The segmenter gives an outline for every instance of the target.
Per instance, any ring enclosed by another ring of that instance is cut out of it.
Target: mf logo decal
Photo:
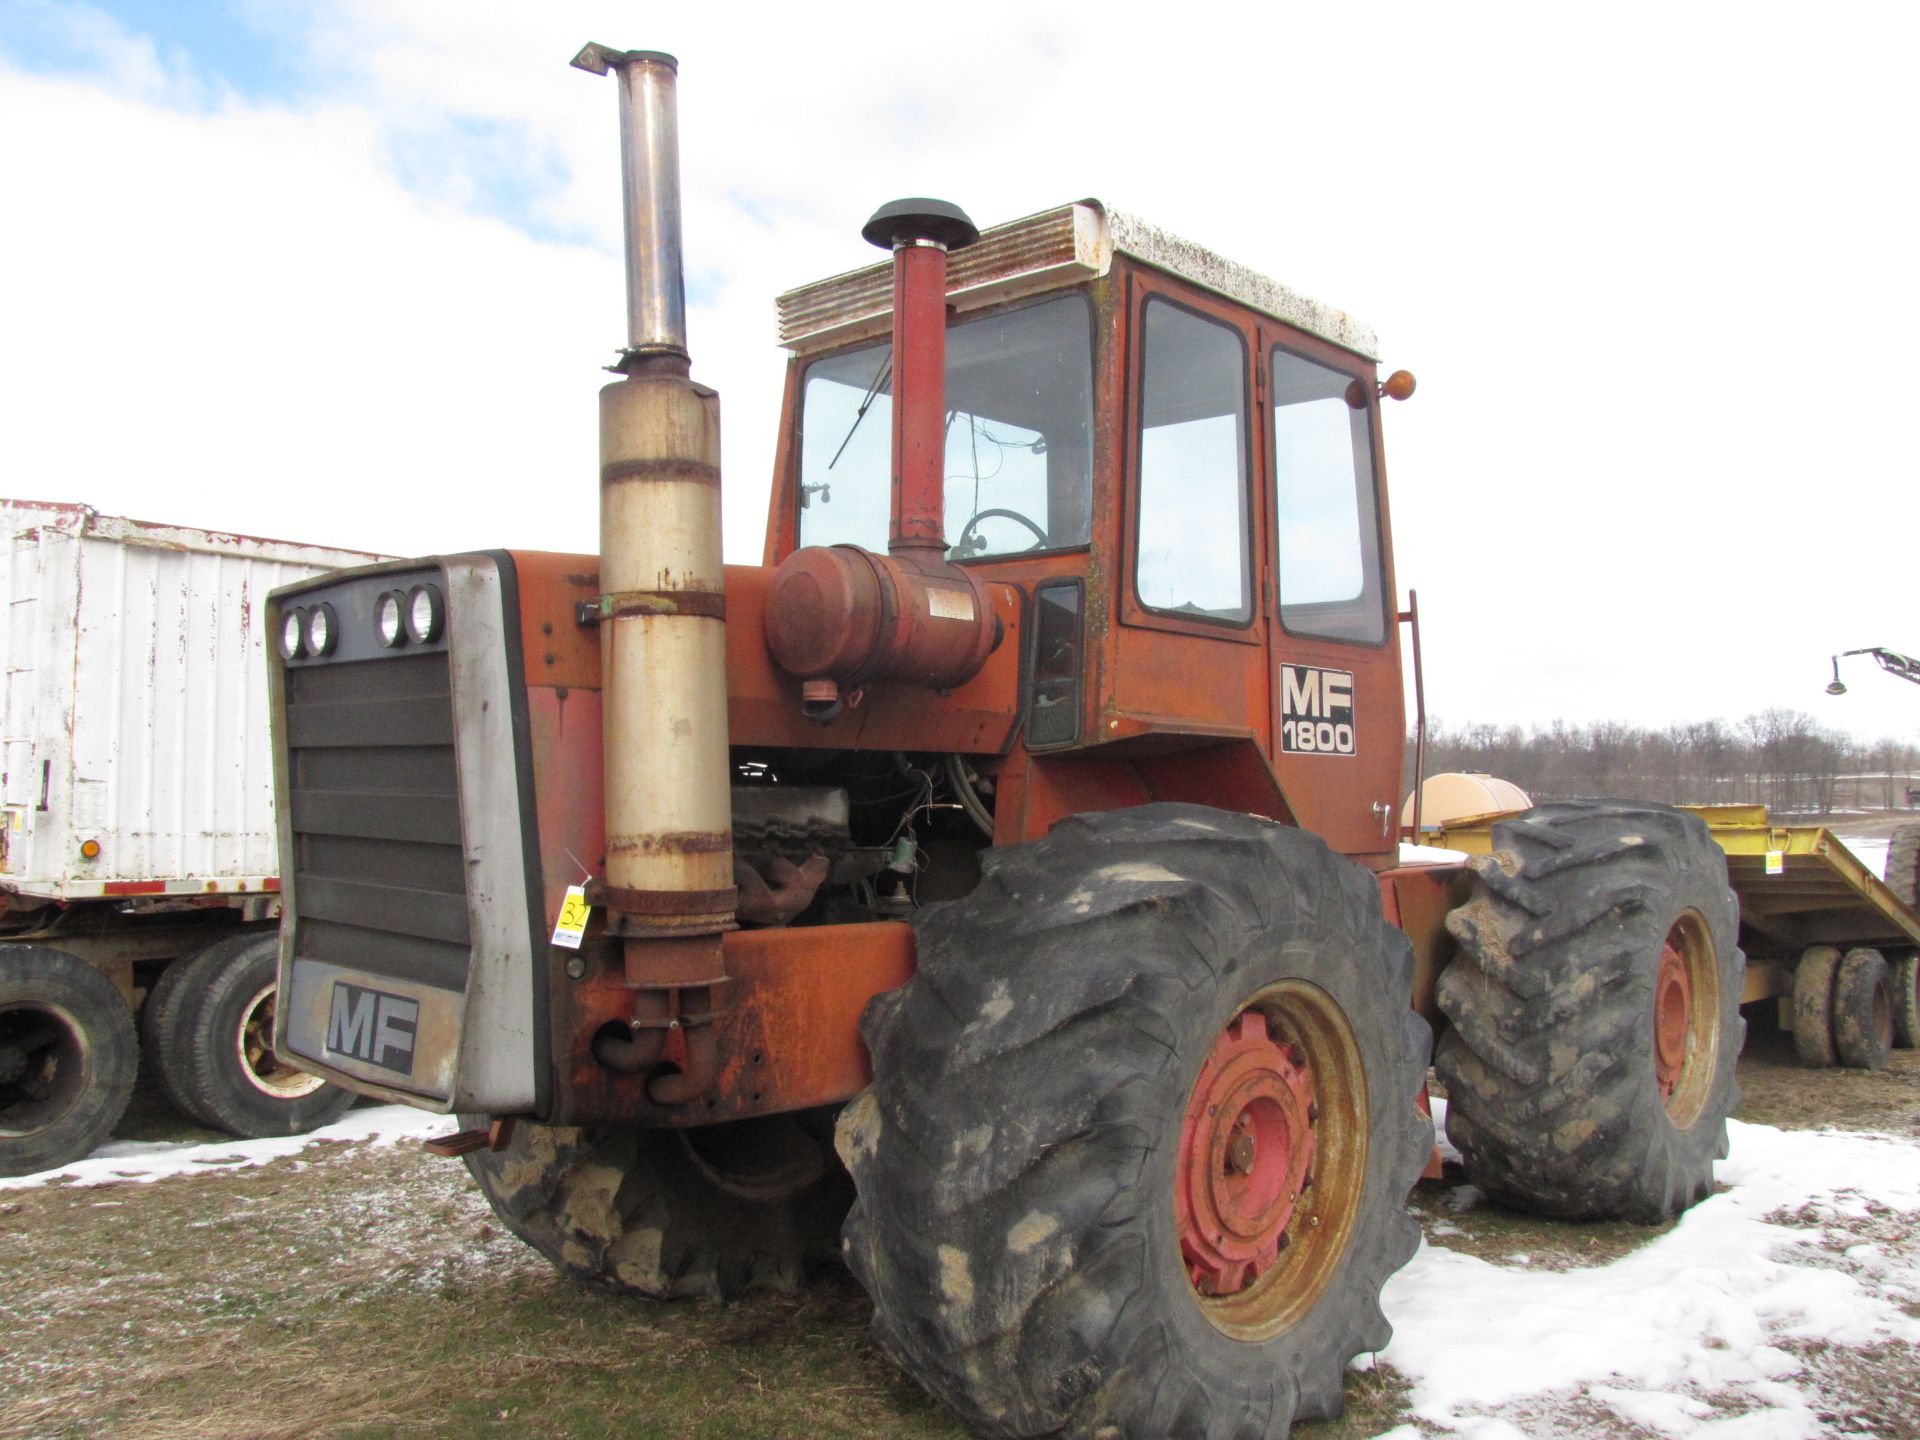
[[[333,987],[326,1045],[328,1052],[357,1059],[402,1075],[412,1075],[419,1003],[409,998],[337,981]]]
[[[1282,752],[1347,755],[1355,754],[1355,732],[1353,722],[1353,675],[1345,671],[1281,664]]]

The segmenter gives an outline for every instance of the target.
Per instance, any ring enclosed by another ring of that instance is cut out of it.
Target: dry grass
[[[633,1437],[637,1440],[958,1440],[964,1433],[868,1344],[866,1299],[842,1270],[827,1272],[801,1296],[757,1299],[728,1309],[628,1301],[566,1281],[499,1227],[457,1164],[410,1151],[326,1145],[269,1166],[139,1184],[0,1192],[0,1438],[34,1440],[106,1435],[132,1440],[405,1440],[415,1437]],[[1457,1212],[1454,1186],[1439,1184],[1418,1192],[1414,1207],[1432,1242],[1504,1264],[1559,1268],[1604,1264],[1662,1232],[1628,1225],[1557,1225],[1480,1206]],[[1891,1129],[1913,1118],[1914,1056],[1880,1076],[1809,1075],[1764,1050],[1743,1065],[1748,1118]],[[1802,1346],[1795,1349],[1834,1431],[1919,1440],[1920,1374],[1913,1355]],[[1873,1243],[1913,1264],[1913,1217],[1818,1210],[1776,1219],[1817,1231],[1822,1264],[1859,1266],[1861,1244]],[[1347,1416],[1297,1430],[1301,1440],[1359,1440],[1409,1422],[1406,1381],[1383,1365],[1349,1376]],[[1618,1440],[1643,1434],[1596,1399],[1576,1397],[1499,1412],[1529,1431]],[[150,1106],[138,1120],[146,1138],[207,1138]]]
[[[1920,1136],[1920,1051],[1896,1050],[1887,1068],[1873,1072],[1847,1069],[1811,1071],[1799,1066],[1791,1035],[1754,1023],[1739,1068],[1742,1096],[1735,1118],[1790,1129],[1810,1129],[1829,1125],[1844,1129],[1877,1131],[1911,1138]]]

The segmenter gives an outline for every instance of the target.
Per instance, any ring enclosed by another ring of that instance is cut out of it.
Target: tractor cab
[[[1023,645],[1020,729],[1001,794],[1015,809],[994,836],[1000,844],[1041,835],[1063,813],[1168,798],[1200,800],[1303,824],[1346,853],[1386,861],[1394,850],[1404,722],[1378,417],[1380,395],[1411,393],[1411,376],[1378,384],[1373,333],[1354,319],[1134,218],[1088,200],[993,228],[948,259],[941,527],[948,562],[1017,596]],[[764,559],[777,567],[804,547],[887,549],[892,496],[893,268],[884,263],[800,288],[779,299],[780,340],[792,352]]]

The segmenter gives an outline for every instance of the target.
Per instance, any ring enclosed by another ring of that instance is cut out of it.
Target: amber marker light
[[[88,860],[94,860],[100,856],[102,848],[97,839],[89,838],[81,843],[80,850],[82,857]]]
[[[1382,397],[1400,401],[1407,400],[1416,390],[1416,381],[1414,375],[1403,368],[1392,373],[1380,386],[1380,393]]]

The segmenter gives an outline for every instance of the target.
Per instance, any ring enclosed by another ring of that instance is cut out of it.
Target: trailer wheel
[[[796,1290],[809,1264],[831,1260],[851,1190],[831,1151],[828,1120],[810,1113],[759,1118],[685,1131],[561,1127],[518,1121],[502,1151],[474,1151],[465,1157],[469,1171],[506,1228],[572,1278],[643,1297],[731,1299],[753,1290]],[[486,1116],[461,1116],[462,1128],[483,1128]]]
[[[89,965],[65,951],[30,945],[9,945],[0,951],[0,1175],[25,1175],[57,1167],[82,1158],[108,1138],[128,1106],[138,1070],[138,1045],[132,1011],[112,982]]]
[[[1832,1006],[1834,1042],[1841,1064],[1851,1069],[1881,1070],[1890,1060],[1893,1043],[1893,1000],[1887,964],[1878,950],[1857,947],[1844,954],[1835,975]]]
[[[1810,1068],[1830,1068],[1839,1063],[1835,1034],[1833,1001],[1836,977],[1841,959],[1841,950],[1832,946],[1813,946],[1802,953],[1794,971],[1794,1035],[1796,1052],[1802,1064]]]
[[[1894,1043],[1898,1048],[1909,1049],[1920,1047],[1920,956],[1910,951],[1889,961],[1892,996],[1892,1014]]]
[[[190,1116],[211,1127],[246,1139],[303,1134],[338,1119],[354,1102],[355,1094],[284,1062],[271,1047],[277,988],[278,935],[271,930],[229,937],[168,968],[154,994],[165,1002],[150,1018],[148,1032],[163,1090]],[[161,994],[171,978],[174,988]]]
[[[1884,866],[1884,879],[1889,888],[1911,909],[1920,910],[1920,826],[1897,827],[1889,836],[1889,846]]]
[[[1044,841],[986,854],[980,886],[919,922],[918,974],[901,989],[873,1000],[861,1023],[876,1079],[842,1114],[838,1142],[859,1194],[844,1230],[848,1261],[874,1301],[879,1346],[977,1431],[1000,1436],[1285,1437],[1291,1422],[1340,1414],[1347,1362],[1389,1340],[1378,1293],[1418,1244],[1404,1203],[1431,1149],[1431,1124],[1417,1110],[1431,1037],[1411,1006],[1411,949],[1383,920],[1374,878],[1302,831],[1200,807],[1165,804],[1064,820]]]
[[[1684,1210],[1709,1193],[1713,1161],[1727,1154],[1725,1121],[1737,1100],[1735,1064],[1745,1032],[1738,1010],[1744,968],[1724,856],[1699,818],[1665,807],[1614,802],[1573,802],[1540,806],[1493,827],[1494,852],[1474,860],[1475,893],[1447,919],[1461,952],[1438,981],[1437,1002],[1450,1021],[1435,1058],[1450,1097],[1447,1128],[1475,1184],[1505,1204],[1567,1219],[1625,1218],[1649,1224]]]

